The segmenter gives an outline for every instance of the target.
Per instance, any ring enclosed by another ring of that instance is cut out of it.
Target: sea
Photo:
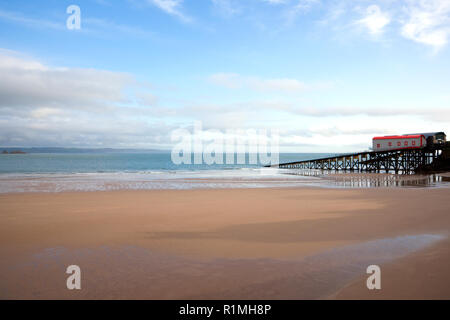
[[[184,189],[252,188],[317,186],[322,187],[359,187],[421,185],[434,186],[447,182],[446,177],[432,176],[406,179],[392,175],[333,175],[318,171],[292,170],[265,167],[260,163],[250,163],[251,155],[245,154],[245,164],[174,164],[170,151],[152,151],[100,149],[96,150],[84,149],[33,149],[25,149],[26,154],[0,154],[0,193],[31,192],[101,191],[118,190]],[[337,155],[326,153],[280,153],[279,158],[280,163],[320,158]]]

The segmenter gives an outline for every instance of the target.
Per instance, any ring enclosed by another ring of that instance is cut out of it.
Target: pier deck
[[[449,159],[448,156],[450,148],[450,143],[419,149],[400,149],[384,151],[367,151],[350,154],[340,154],[336,156],[295,162],[284,163],[268,166],[266,167],[275,167],[289,169],[307,169],[330,170],[337,170],[361,172],[382,172],[407,173],[416,173],[431,167],[437,163],[443,163],[448,164]]]

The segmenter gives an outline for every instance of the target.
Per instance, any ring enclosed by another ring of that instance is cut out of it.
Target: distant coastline
[[[21,150],[14,150],[10,151],[6,150],[4,150],[0,153],[3,154],[26,154],[28,153]]]
[[[55,147],[0,147],[1,154],[24,154],[47,153],[165,153],[170,152],[170,150],[148,149],[139,149],[101,148],[77,148]]]

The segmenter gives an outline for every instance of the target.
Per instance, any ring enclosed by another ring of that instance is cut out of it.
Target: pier
[[[283,163],[267,166],[268,167],[274,167],[286,169],[307,169],[324,170],[347,171],[351,172],[398,173],[408,174],[424,172],[441,171],[450,169],[450,142],[443,144],[434,144],[421,149],[400,149],[384,151],[367,151],[350,154],[340,154],[335,156],[295,162]]]

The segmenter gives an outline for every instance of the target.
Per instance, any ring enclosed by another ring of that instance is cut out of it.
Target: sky
[[[0,147],[96,147],[169,149],[175,144],[171,134],[178,129],[193,130],[194,123],[201,123],[203,129],[223,133],[232,130],[266,129],[268,133],[280,132],[280,152],[349,152],[369,149],[373,136],[450,130],[450,0],[444,0],[189,0],[34,0],[0,1]],[[74,12],[66,10],[73,4],[80,8],[80,29],[68,28],[67,21]]]

